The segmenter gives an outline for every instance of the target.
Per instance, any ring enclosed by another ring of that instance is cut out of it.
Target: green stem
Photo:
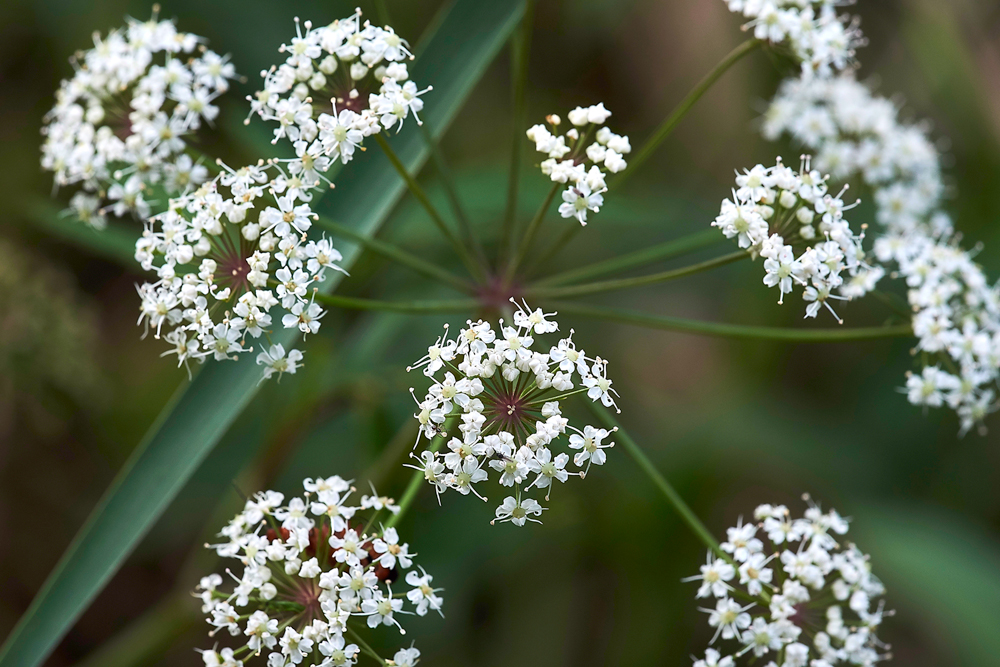
[[[736,252],[692,265],[649,275],[560,287],[533,287],[526,290],[526,295],[533,297],[549,298],[558,297],[575,297],[660,283],[716,268],[751,256],[745,251],[741,250]]]
[[[416,470],[411,477],[403,494],[398,504],[400,510],[384,524],[386,528],[393,527],[400,522],[414,502],[420,489],[425,483],[423,470]],[[437,452],[444,443],[453,425],[457,420],[457,416],[451,416],[446,419],[444,430],[444,435],[440,435],[434,438],[427,449],[432,452]]]
[[[547,287],[572,283],[609,274],[622,272],[634,268],[680,256],[725,241],[716,229],[708,229],[687,236],[579,268],[567,271],[541,279],[533,284]]]
[[[542,267],[551,259],[564,249],[580,232],[584,226],[577,224],[570,224],[567,230],[543,253],[536,259],[530,263],[526,270],[526,274],[532,274],[536,267]]]
[[[683,117],[715,82],[733,65],[763,43],[757,39],[750,39],[737,46],[700,81],[663,122],[646,142],[628,162],[628,168],[613,178],[609,184],[619,188],[629,175],[638,169],[670,134]]]
[[[316,301],[327,306],[357,310],[371,310],[419,314],[442,313],[467,313],[476,309],[480,303],[472,299],[443,300],[437,301],[428,300],[424,301],[420,300],[408,302],[393,302],[354,297],[349,297],[332,294],[325,294],[314,291],[314,297]]]
[[[893,310],[898,315],[904,318],[908,318],[913,314],[907,302],[896,294],[890,293],[886,293],[880,290],[874,290],[869,293],[875,298]]]
[[[544,201],[529,224],[515,254],[512,258],[507,267],[505,274],[505,281],[509,283],[516,273],[518,267],[530,248],[532,242],[540,227],[545,215],[562,184],[554,182],[549,192]]]
[[[482,280],[483,276],[482,268],[473,259],[468,251],[440,215],[421,187],[409,172],[381,133],[376,133],[374,137],[391,163],[406,183],[410,191],[422,205],[438,228],[452,245],[472,275]]]
[[[384,659],[366,642],[359,635],[352,627],[346,627],[347,633],[350,635],[351,639],[357,643],[363,652],[376,660],[382,665],[388,665],[389,663]]]
[[[497,267],[509,251],[517,206],[520,175],[520,165],[525,141],[526,101],[525,91],[530,50],[530,39],[533,17],[533,0],[526,0],[524,14],[519,31],[515,31],[511,39],[511,54],[513,113],[513,137],[506,207],[502,224]]]
[[[731,324],[708,322],[597,307],[567,302],[549,304],[563,313],[657,329],[737,339],[768,340],[809,343],[842,342],[913,336],[910,324],[860,328],[818,329],[801,329]]]
[[[451,208],[459,227],[460,232],[466,244],[473,249],[480,266],[487,266],[488,262],[482,244],[473,232],[471,225],[459,198],[452,173],[442,152],[439,143],[435,141],[426,121],[421,127],[425,142],[431,153],[432,160],[441,178],[443,186]]]
[[[386,5],[385,0],[374,0],[376,15],[384,27],[392,23],[390,14]]]
[[[376,254],[397,262],[408,267],[416,272],[439,281],[459,291],[472,294],[474,290],[470,283],[454,275],[437,265],[414,255],[393,244],[364,236],[343,225],[321,216],[317,221],[318,225],[338,235],[348,238]]]
[[[708,548],[726,560],[730,558],[720,547],[713,535],[705,526],[627,432],[626,433],[609,411],[592,402],[586,403],[597,418],[608,429],[617,431],[616,436],[625,450],[662,493],[683,521]]]

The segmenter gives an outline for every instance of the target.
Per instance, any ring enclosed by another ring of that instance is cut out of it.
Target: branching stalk
[[[525,91],[530,51],[530,41],[533,19],[534,0],[526,0],[524,13],[519,30],[511,36],[511,56],[513,111],[512,117],[513,125],[513,136],[506,207],[501,229],[500,243],[498,249],[498,267],[508,253],[517,209],[520,174],[520,164],[525,141],[524,128],[526,117],[526,100]]]
[[[505,280],[509,283],[516,273],[517,269],[529,250],[533,241],[550,206],[561,185],[560,183],[554,183],[544,201],[529,224],[515,254],[512,258],[507,267],[505,274]]]
[[[627,177],[638,169],[670,134],[679,122],[694,105],[729,68],[763,43],[757,39],[751,39],[742,43],[734,49],[703,78],[669,115],[645,143],[629,161],[627,169],[616,176],[612,181],[613,187],[620,187]]]
[[[398,503],[400,510],[385,523],[386,528],[393,527],[400,522],[414,502],[421,487],[425,483],[423,470],[416,470],[411,477],[403,494]],[[436,453],[444,443],[447,437],[447,433],[451,431],[452,427],[457,421],[457,416],[451,416],[446,421],[444,427],[444,435],[437,435],[430,444],[428,450]]]
[[[461,292],[472,293],[474,289],[469,282],[454,275],[437,265],[427,261],[393,244],[373,238],[366,237],[330,219],[322,216],[317,220],[317,224],[335,234],[348,238],[374,253],[401,264],[420,274],[439,281]]]
[[[393,166],[404,180],[412,194],[422,205],[441,232],[452,245],[472,275],[480,279],[484,277],[483,269],[477,264],[464,246],[444,220],[427,196],[423,189],[409,172],[381,133],[376,133],[374,137]]]
[[[352,628],[348,626],[346,629],[348,634],[352,640],[356,642],[362,651],[375,660],[381,665],[388,665],[389,663],[383,658]]]
[[[548,287],[576,283],[584,280],[620,272],[683,255],[725,241],[724,237],[715,229],[707,229],[687,236],[579,268],[567,271],[538,280],[534,285]]]
[[[722,551],[716,539],[632,438],[620,425],[610,412],[593,402],[587,402],[588,407],[608,430],[617,429],[615,436],[625,450],[661,492],[683,521],[706,546],[721,557],[728,560],[730,556]]]
[[[736,252],[692,265],[649,275],[561,287],[533,287],[526,292],[528,296],[544,298],[575,297],[623,289],[627,289],[664,282],[709,270],[746,258],[750,256],[746,251],[741,250]]]
[[[805,343],[829,343],[913,336],[911,324],[902,324],[860,328],[814,329],[802,329],[732,324],[709,322],[591,306],[569,302],[548,302],[551,306],[562,313],[650,328],[735,339],[769,340]]]
[[[446,313],[468,313],[476,309],[479,305],[477,301],[472,299],[444,300],[437,301],[431,300],[419,300],[407,302],[399,302],[385,301],[354,297],[349,297],[332,294],[325,294],[315,291],[313,296],[317,302],[332,307],[356,310],[370,310],[419,314]]]
[[[570,224],[567,230],[543,253],[536,259],[529,264],[526,273],[532,274],[536,267],[542,267],[547,262],[559,254],[580,232],[584,226],[577,224]]]
[[[460,233],[468,247],[472,248],[480,266],[488,266],[488,261],[481,243],[474,233],[471,225],[459,198],[453,175],[444,156],[426,121],[421,127],[422,134],[431,153],[432,160],[441,178],[442,184],[454,216],[458,223]]]

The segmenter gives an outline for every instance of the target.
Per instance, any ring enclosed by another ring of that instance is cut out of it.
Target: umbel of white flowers
[[[315,217],[310,207],[311,190],[322,186],[318,163],[298,158],[232,169],[222,165],[224,171],[191,194],[172,200],[167,211],[151,218],[136,245],[135,257],[144,270],[155,271],[157,279],[137,287],[142,301],[139,322],[172,345],[165,354],[176,354],[179,364],[207,359],[232,360],[241,352],[252,352],[246,337],[269,339],[272,325],[272,309],[281,305],[283,328],[298,329],[304,336],[318,331],[324,312],[314,300],[314,285],[324,279],[327,269],[342,270],[336,263],[342,257],[327,238],[310,239],[308,235]],[[272,344],[258,355],[258,363],[265,366],[264,379],[275,373],[295,373],[303,354],[295,349],[286,354],[282,344]]]
[[[963,435],[997,408],[997,384],[1000,379],[1000,292],[961,246],[948,215],[941,210],[944,188],[938,151],[922,127],[900,123],[895,103],[876,95],[849,75],[821,81],[790,80],[783,83],[765,116],[764,134],[773,139],[785,132],[817,153],[816,163],[843,180],[857,177],[873,190],[878,220],[887,230],[873,244],[877,260],[895,268],[894,273],[906,281],[921,364],[922,371],[908,375],[905,391],[911,403],[927,407],[948,406],[958,414]]]
[[[799,171],[784,165],[779,157],[773,167],[759,165],[737,175],[733,198],[722,201],[720,214],[712,224],[720,229],[727,238],[735,238],[740,247],[764,258],[764,284],[779,289],[779,304],[783,302],[784,295],[801,287],[803,299],[807,302],[806,317],[815,317],[822,305],[840,321],[829,300],[855,298],[873,289],[883,270],[866,265],[862,245],[863,235],[856,235],[842,215],[855,204],[845,205],[842,197],[846,188],[836,195],[828,192],[827,177],[811,167],[809,158],[804,156]],[[847,284],[844,279],[844,274],[853,277]]]
[[[546,117],[546,125],[536,124],[526,131],[527,138],[535,143],[536,151],[544,154],[548,157],[540,163],[540,170],[554,182],[569,185],[562,195],[563,202],[558,209],[562,218],[576,218],[582,226],[587,224],[588,212],[598,213],[604,202],[603,194],[607,191],[606,173],[617,173],[625,169],[627,164],[623,156],[632,151],[628,137],[615,134],[604,124],[612,114],[601,103],[586,108],[578,107],[568,113],[570,128],[563,134],[559,134],[562,120],[556,113]]]
[[[105,37],[94,33],[94,48],[77,54],[70,60],[75,69],[73,78],[63,81],[56,93],[56,104],[45,118],[43,128],[42,167],[53,172],[57,187],[78,184],[83,188],[70,199],[75,216],[97,229],[105,228],[108,208],[119,217],[131,212],[143,219],[150,214],[149,190],[154,189],[169,196],[182,193],[208,179],[208,170],[186,154],[189,139],[204,123],[211,123],[220,110],[212,102],[228,89],[236,69],[223,57],[204,47],[205,38],[177,31],[172,21],[158,20],[156,5],[151,20],[142,22],[129,19],[127,27],[109,32]]]
[[[393,500],[375,494],[361,496],[357,504],[351,503],[352,484],[338,476],[303,480],[304,496],[292,498],[286,503],[283,494],[273,491],[260,492],[246,502],[245,507],[219,534],[223,541],[210,547],[222,558],[238,561],[240,570],[226,569],[226,577],[236,582],[231,591],[223,589],[225,579],[216,573],[202,578],[196,592],[211,629],[209,636],[224,644],[231,641],[234,645],[201,651],[206,667],[241,667],[243,663],[267,653],[267,667],[284,667],[294,665],[326,667],[356,664],[360,653],[358,642],[351,639],[358,628],[392,626],[405,635],[400,622],[406,614],[426,615],[430,611],[441,613],[443,601],[429,574],[414,563],[415,556],[394,528],[379,528],[377,520],[399,512]],[[421,655],[413,646],[399,650],[393,658],[396,667],[412,667]],[[371,515],[362,520],[362,511]]]
[[[262,73],[264,88],[248,99],[251,103],[251,113],[278,125],[274,130],[274,143],[285,138],[294,143],[297,154],[307,153],[315,158],[322,156],[347,164],[362,147],[364,138],[395,127],[397,132],[402,128],[403,121],[412,114],[420,125],[419,113],[423,107],[421,96],[432,88],[421,90],[410,80],[405,60],[414,58],[407,44],[390,26],[378,27],[362,21],[361,9],[357,9],[353,15],[324,26],[314,27],[310,21],[300,24],[296,17],[296,35],[289,44],[282,44],[280,51],[288,54],[286,61]]]
[[[474,486],[488,479],[493,471],[502,487],[513,490],[495,510],[496,520],[520,526],[540,515],[545,508],[525,494],[536,488],[548,498],[553,486],[575,476],[584,477],[591,465],[602,465],[606,459],[605,449],[612,447],[607,430],[588,425],[574,427],[562,413],[562,400],[579,393],[617,409],[612,381],[607,376],[605,359],[589,356],[575,345],[572,334],[549,346],[547,352],[535,351],[537,337],[559,331],[554,315],[517,303],[512,327],[501,320],[497,331],[486,321],[468,322],[452,340],[449,326],[412,368],[420,368],[432,382],[415,416],[420,425],[419,439],[447,438],[444,453],[429,449],[413,455],[414,465],[435,488],[439,498],[448,489],[487,500]],[[458,433],[449,437],[450,422],[458,423]],[[571,461],[581,471],[571,472],[566,467]]]
[[[724,649],[708,648],[704,659],[695,661],[695,667],[732,667],[739,658],[766,667],[832,667],[839,665],[870,665],[891,658],[888,647],[875,636],[884,616],[893,613],[884,611],[883,585],[871,572],[869,557],[852,544],[838,541],[848,532],[848,521],[832,509],[825,513],[806,496],[809,506],[802,518],[793,518],[786,506],[759,505],[754,512],[755,522],[741,522],[727,530],[727,541],[721,545],[725,558],[709,554],[700,574],[684,580],[701,582],[696,597],[714,599],[714,606],[699,609],[706,613],[714,634],[710,643]]]
[[[859,29],[859,20],[848,15],[837,15],[838,8],[849,3],[842,0],[724,0],[731,11],[740,13],[749,20],[744,26],[744,30],[752,30],[755,38],[769,42],[772,46],[786,49],[801,62],[803,78],[827,77],[852,65],[857,48],[864,45],[866,41]]]

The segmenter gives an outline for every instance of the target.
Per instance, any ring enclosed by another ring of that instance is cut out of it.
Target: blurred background
[[[760,502],[785,503],[799,511],[804,490],[853,519],[851,533],[888,586],[888,606],[898,611],[883,627],[899,665],[1000,665],[995,620],[1000,612],[1000,419],[993,418],[989,435],[957,438],[957,419],[943,412],[920,413],[898,392],[910,363],[909,341],[824,345],[743,343],[562,319],[585,349],[609,359],[626,425],[717,536]],[[0,637],[6,636],[130,452],[186,377],[136,326],[138,274],[114,257],[52,235],[31,211],[50,199],[51,178],[39,168],[40,122],[75,50],[91,45],[90,32],[120,25],[125,15],[148,18],[150,3],[117,0],[6,0],[0,6],[0,196],[5,203],[0,239]],[[446,591],[445,620],[430,616],[407,624],[428,665],[687,665],[712,636],[683,577],[697,572],[703,550],[622,451],[612,450],[607,467],[556,491],[542,527],[489,526],[490,508],[449,494],[439,510],[426,489],[405,525],[405,536]],[[330,314],[309,347],[305,372],[269,383],[50,659],[48,665],[199,665],[192,647],[210,646],[190,590],[216,563],[198,547],[242,504],[235,489],[271,488],[297,494],[301,477],[335,474],[378,482],[381,493],[400,494],[408,476],[397,464],[412,438],[406,364],[419,357],[439,330],[442,318]],[[956,225],[993,278],[1000,273],[1000,1],[878,0],[853,6],[871,43],[860,52],[861,76],[898,101],[906,118],[926,119],[945,154]],[[744,37],[722,0],[539,0],[532,42],[528,94],[529,125],[548,114],[602,101],[615,113],[610,126],[638,144],[703,75]],[[727,73],[654,157],[608,205],[552,269],[565,268],[704,229],[731,188],[733,169],[798,154],[794,147],[766,145],[757,135],[757,120],[781,77],[766,56],[757,52]],[[250,156],[269,134],[259,121],[244,129],[245,96],[293,33],[293,15],[323,23],[350,13],[352,2],[166,1],[161,13],[228,54],[249,81],[227,96],[212,149],[225,156]],[[502,215],[511,132],[509,53],[504,49],[474,92],[443,142],[466,207],[487,234]],[[760,266],[743,263],[660,287],[615,295],[613,304],[652,312],[738,323],[801,326],[799,301],[780,307],[760,284]],[[384,229],[396,241],[450,262],[422,210],[406,197]],[[346,292],[374,296],[398,291],[412,276],[369,259],[356,266]],[[416,42],[440,3],[386,0],[398,32]],[[548,187],[539,173],[525,166],[521,209],[529,216]],[[878,324],[887,313],[872,299],[843,309],[849,325]],[[433,196],[444,202],[430,167],[422,176]],[[871,209],[862,206],[851,223],[871,221]]]

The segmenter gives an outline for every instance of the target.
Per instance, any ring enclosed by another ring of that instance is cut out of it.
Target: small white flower
[[[518,502],[514,497],[508,496],[504,500],[500,507],[496,508],[496,519],[502,522],[510,522],[517,526],[524,526],[526,521],[533,521],[540,524],[541,522],[530,517],[540,515],[545,508],[541,507],[538,502],[533,499],[524,499]]]
[[[265,351],[260,353],[257,358],[257,364],[265,366],[263,374],[262,381],[270,378],[274,373],[278,373],[279,377],[285,373],[294,374],[298,368],[304,354],[298,350],[291,350],[286,357],[284,347],[280,344],[275,344]]]

